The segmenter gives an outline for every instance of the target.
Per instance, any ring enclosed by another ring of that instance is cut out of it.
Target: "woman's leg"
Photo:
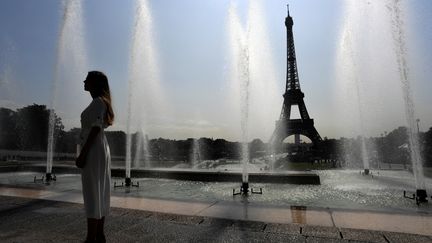
[[[98,220],[93,218],[87,218],[87,233],[86,242],[96,242],[97,226],[97,224]]]
[[[98,242],[105,243],[106,241],[105,235],[104,232],[104,223],[105,217],[100,218],[102,219],[97,220],[97,228],[96,241]]]

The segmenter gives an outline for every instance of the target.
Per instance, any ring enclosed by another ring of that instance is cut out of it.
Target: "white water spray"
[[[340,58],[339,62],[344,63],[347,70],[344,70],[347,72],[343,78],[346,82],[352,81],[355,90],[354,94],[357,101],[358,117],[359,126],[360,132],[360,139],[361,159],[363,164],[363,168],[365,171],[370,169],[369,160],[369,152],[366,147],[366,144],[364,135],[366,132],[364,114],[364,104],[362,100],[365,96],[362,94],[364,88],[360,79],[360,76],[356,62],[356,56],[353,49],[351,40],[350,31],[344,28],[342,36],[342,41],[339,52]],[[343,151],[346,153],[349,151]]]
[[[191,159],[191,167],[193,168],[197,168],[198,164],[200,163],[202,159],[201,160],[201,155],[199,139],[193,138],[192,145],[192,149],[190,157]]]
[[[237,83],[239,92],[240,114],[241,141],[242,167],[242,183],[248,183],[248,173],[247,168],[249,159],[248,142],[248,126],[249,104],[249,58],[248,35],[248,31],[245,31],[241,24],[236,7],[231,1],[228,13],[228,26],[231,48],[231,52],[233,63],[233,82]]]
[[[55,131],[56,121],[55,110],[62,109],[68,109],[72,103],[82,103],[84,107],[84,99],[79,98],[83,96],[82,83],[76,80],[82,80],[87,64],[87,59],[85,53],[83,32],[82,0],[74,1],[63,1],[63,14],[60,27],[56,53],[56,59],[53,74],[52,89],[49,110],[48,144],[47,149],[47,162],[46,173],[51,173],[52,169],[55,143]],[[61,102],[65,107],[61,108]],[[59,101],[58,97],[63,97]]]
[[[128,88],[128,102],[126,131],[127,135],[126,140],[126,178],[130,178],[130,173],[132,158],[132,149],[135,149],[135,161],[139,161],[144,152],[144,159],[151,157],[147,154],[150,151],[144,137],[148,130],[151,121],[150,116],[156,114],[163,113],[163,96],[161,91],[158,66],[156,55],[156,47],[154,38],[152,18],[149,1],[145,0],[136,0],[135,22],[133,28],[132,44],[130,52],[129,77]],[[136,136],[141,136],[138,140],[137,146],[133,148],[132,137],[132,133],[139,131]]]
[[[418,189],[425,189],[425,185],[422,160],[420,152],[419,137],[416,125],[415,110],[409,77],[409,69],[407,59],[407,46],[403,19],[404,15],[402,8],[402,4],[400,0],[389,0],[387,5],[390,12],[392,27],[392,31],[397,62],[399,72],[405,107],[405,114],[408,127],[408,135],[410,147],[410,153],[416,187]]]
[[[337,81],[336,102],[340,113],[336,116],[343,122],[339,129],[348,137],[359,136],[358,145],[347,140],[342,149],[348,164],[352,165],[360,159],[364,169],[369,169],[372,160],[376,149],[373,144],[368,143],[365,137],[371,136],[383,126],[382,122],[397,116],[388,112],[397,113],[388,108],[396,106],[400,94],[393,89],[389,90],[388,87],[392,86],[396,75],[391,69],[394,60],[390,46],[391,40],[388,20],[383,2],[374,2],[363,0],[345,0],[344,5],[344,12],[338,44],[335,69]],[[359,149],[360,155],[353,153],[352,146]],[[385,97],[381,94],[386,91]]]
[[[342,74],[340,69],[345,69],[345,76],[340,75],[338,88],[342,88],[336,93],[348,92],[347,96],[339,100],[338,103],[347,104],[348,108],[344,113],[343,119],[353,114],[349,107],[353,107],[351,97],[359,97],[360,115],[360,132],[363,136],[373,124],[377,124],[381,121],[387,120],[391,117],[398,121],[399,110],[393,107],[404,107],[407,124],[411,158],[416,185],[417,189],[424,189],[424,179],[419,146],[418,133],[416,125],[415,109],[411,89],[409,70],[407,60],[408,54],[406,32],[404,28],[404,7],[401,0],[372,1],[354,0],[347,0],[345,16],[340,43],[338,62],[336,66],[338,74]],[[395,79],[401,83],[401,89],[388,89],[395,86]],[[356,80],[357,85],[350,86],[345,83],[350,80]],[[354,127],[351,122],[344,122],[349,126]],[[361,109],[362,104],[368,109]],[[367,147],[363,143],[361,147]],[[352,73],[347,75],[346,71]],[[386,95],[382,95],[384,91]]]

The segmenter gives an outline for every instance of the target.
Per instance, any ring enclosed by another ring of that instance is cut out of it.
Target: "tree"
[[[408,131],[407,127],[399,127],[392,131],[384,138],[383,151],[383,155],[386,159],[385,158],[386,162],[393,163],[402,163],[404,164],[408,162],[410,157],[409,150]]]
[[[16,134],[16,112],[12,110],[5,108],[0,108],[0,149],[6,149],[13,150],[18,149],[18,140]]]
[[[259,157],[264,155],[266,150],[266,145],[261,141],[263,140],[258,139],[254,139],[249,145],[249,149],[250,157],[253,158]]]
[[[24,150],[42,151],[46,151],[48,142],[49,111],[45,105],[40,105],[34,104],[29,106],[17,109],[16,126],[17,135],[19,143],[19,149]],[[64,128],[60,118],[54,112],[54,140],[56,140],[63,130]]]
[[[122,131],[107,131],[106,134],[107,140],[109,144],[111,153],[113,155],[121,156],[125,156],[126,152],[126,147],[125,143],[126,139],[126,133]]]
[[[424,132],[423,138],[424,140],[422,144],[423,145],[422,152],[423,150],[423,155],[424,165],[430,167],[432,167],[432,126],[425,134]]]
[[[79,137],[81,129],[77,128],[73,128],[68,131],[67,132],[62,130],[58,133],[57,139],[55,143],[55,151],[57,152],[72,153],[76,153],[76,146],[79,142]]]

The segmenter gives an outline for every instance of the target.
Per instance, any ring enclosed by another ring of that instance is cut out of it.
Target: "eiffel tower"
[[[280,146],[285,138],[294,135],[295,144],[300,144],[300,135],[304,135],[310,139],[315,147],[322,141],[321,137],[314,126],[314,120],[310,118],[303,99],[304,95],[300,88],[295,51],[293,33],[293,20],[289,13],[289,6],[288,8],[288,15],[285,20],[285,25],[287,29],[287,66],[286,87],[284,95],[283,94],[284,100],[283,105],[279,120],[276,123],[276,127],[269,142],[274,146]],[[291,119],[291,108],[293,105],[297,105],[300,113],[301,119]]]

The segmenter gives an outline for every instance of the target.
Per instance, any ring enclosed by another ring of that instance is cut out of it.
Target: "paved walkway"
[[[432,242],[431,233],[431,215],[409,215],[356,211],[319,209],[309,209],[305,207],[267,207],[250,205],[245,201],[238,203],[225,202],[203,203],[127,197],[112,197],[113,210],[107,221],[107,234],[109,242]],[[27,188],[18,188],[2,185],[0,189],[0,224],[2,242],[80,242],[85,236],[86,224],[83,211],[82,196],[77,192],[58,192]],[[418,234],[395,233],[413,231]]]
[[[412,212],[391,212],[356,210],[321,208],[313,208],[302,206],[280,206],[266,205],[249,202],[247,196],[238,201],[214,201],[202,202],[190,200],[173,200],[165,199],[145,198],[133,196],[128,196],[128,193],[117,193],[111,199],[111,205],[115,207],[173,214],[242,220],[257,221],[272,223],[295,224],[371,230],[389,231],[394,232],[418,234],[432,236],[432,214],[423,212],[416,213]],[[0,185],[0,195],[76,203],[82,204],[83,202],[81,190],[73,189],[27,185],[17,187],[12,185],[3,185]]]
[[[389,212],[305,207],[301,206],[278,206],[266,205],[250,202],[247,197],[231,201],[218,200],[205,202],[192,200],[166,199],[138,197],[135,193],[127,193],[127,188],[124,192],[116,190],[111,198],[112,212],[107,219],[106,229],[109,242],[432,242],[432,214],[428,212]],[[11,175],[3,175],[0,185],[0,242],[80,242],[85,236],[86,224],[82,202],[82,194],[75,177],[65,178],[49,186],[28,182],[28,178],[31,174],[19,177]]]
[[[432,238],[428,236],[377,231],[372,231],[298,224],[290,224],[268,223],[256,221],[222,219],[200,216],[191,216],[112,207],[111,214],[107,219],[106,230],[107,242],[432,242]],[[2,242],[81,242],[85,238],[86,222],[84,217],[82,204],[57,201],[6,196],[0,196],[0,238]]]

